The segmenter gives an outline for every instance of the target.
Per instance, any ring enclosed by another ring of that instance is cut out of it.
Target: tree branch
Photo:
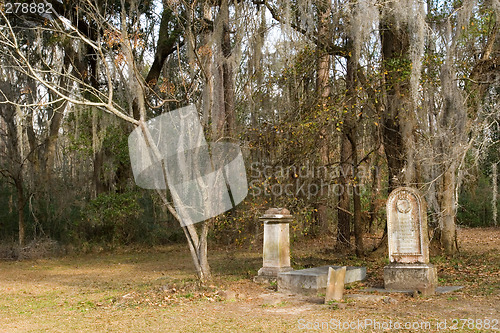
[[[254,4],[260,5],[264,4],[271,14],[273,19],[281,23],[288,24],[295,30],[308,38],[318,47],[326,52],[330,55],[345,57],[349,54],[345,46],[339,46],[331,42],[325,43],[321,41],[315,36],[307,31],[296,24],[292,22],[286,22],[284,18],[281,17],[277,11],[267,0],[261,1],[254,1]]]

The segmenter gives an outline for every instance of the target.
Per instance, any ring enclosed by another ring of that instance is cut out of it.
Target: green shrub
[[[483,174],[482,173],[475,186],[462,191],[459,197],[459,207],[457,214],[458,223],[464,225],[472,227],[481,227],[493,225],[492,198],[492,187],[490,178]],[[500,213],[500,204],[498,210]]]
[[[141,225],[139,219],[143,213],[143,209],[139,203],[139,193],[135,192],[128,192],[124,193],[110,193],[102,194],[89,202],[86,209],[83,213],[83,220],[81,225],[82,231],[87,241],[93,241],[107,243],[112,246],[119,244],[129,244],[134,241],[140,234]]]

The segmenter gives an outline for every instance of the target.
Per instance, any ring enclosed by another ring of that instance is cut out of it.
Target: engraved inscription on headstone
[[[421,253],[420,242],[419,227],[417,221],[412,216],[413,211],[410,203],[407,198],[403,197],[407,194],[404,192],[400,192],[396,201],[396,212],[395,227],[393,230],[393,234],[395,241],[395,254],[410,254]]]
[[[420,196],[415,189],[405,187],[394,190],[389,196],[387,203],[387,214],[389,249],[389,258],[391,262],[406,263],[428,263],[428,249],[427,234],[425,212],[423,209],[423,204]]]

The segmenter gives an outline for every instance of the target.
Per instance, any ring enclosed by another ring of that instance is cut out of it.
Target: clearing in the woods
[[[0,262],[0,332],[33,331],[62,332],[74,331],[85,332],[277,332],[336,331],[336,325],[345,325],[340,331],[397,331],[394,325],[407,325],[403,331],[435,332],[456,331],[493,332],[500,329],[500,228],[459,229],[460,254],[452,258],[434,257],[430,261],[438,266],[439,285],[463,285],[464,289],[451,293],[427,297],[396,294],[379,294],[362,291],[368,287],[381,285],[384,260],[367,258],[363,260],[337,254],[328,247],[334,241],[328,237],[292,244],[292,264],[295,268],[316,266],[326,264],[367,265],[368,280],[347,286],[345,295],[360,294],[369,296],[355,296],[338,303],[322,304],[322,297],[300,297],[277,293],[274,286],[255,285],[251,279],[262,265],[260,249],[226,248],[210,249],[210,260],[215,277],[213,283],[202,288],[197,287],[191,260],[186,245],[175,245],[151,249],[131,249],[50,259]]]

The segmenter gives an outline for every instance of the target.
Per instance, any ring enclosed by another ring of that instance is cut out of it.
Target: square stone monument
[[[272,208],[267,210],[263,216],[259,218],[264,224],[263,262],[263,267],[258,271],[258,275],[254,279],[255,282],[268,282],[271,280],[276,280],[278,273],[283,272],[291,271],[290,260],[289,224],[294,218],[287,209],[281,208]]]
[[[387,200],[387,221],[388,243],[389,256],[390,264],[384,268],[384,285],[385,289],[397,290],[416,290],[426,295],[434,294],[437,283],[437,275],[436,268],[431,264],[429,264],[429,256],[426,211],[424,202],[416,189],[405,187],[401,187],[392,191]]]

